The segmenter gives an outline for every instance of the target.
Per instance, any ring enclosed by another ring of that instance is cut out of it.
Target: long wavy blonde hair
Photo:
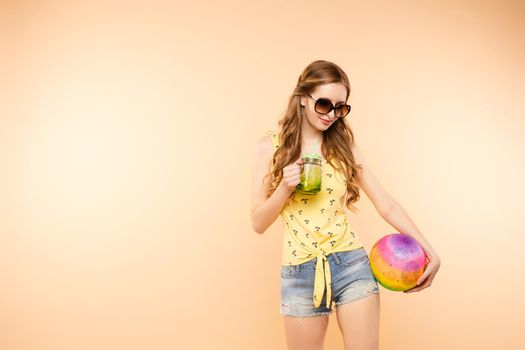
[[[309,64],[303,71],[299,77],[295,88],[289,99],[288,106],[283,117],[278,121],[279,129],[279,147],[274,153],[272,160],[272,171],[264,177],[271,176],[271,184],[267,194],[269,198],[283,178],[283,168],[298,159],[301,153],[302,134],[301,123],[305,122],[300,115],[300,98],[311,92],[319,85],[334,83],[340,83],[345,86],[347,93],[346,102],[350,93],[350,87],[349,80],[345,72],[337,64],[324,60],[316,60]],[[359,210],[353,204],[360,198],[359,189],[359,174],[357,169],[362,169],[362,165],[356,164],[351,149],[354,139],[352,129],[344,122],[349,118],[348,114],[345,119],[338,118],[328,129],[323,132],[323,139],[321,151],[327,161],[333,166],[335,170],[345,175],[346,183],[346,193],[341,199],[346,198],[346,203],[340,203],[355,212]]]

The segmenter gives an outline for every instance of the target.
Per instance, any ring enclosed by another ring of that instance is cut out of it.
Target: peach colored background
[[[525,5],[519,1],[399,1],[350,2],[324,1],[222,2],[134,1],[2,1],[0,15],[0,346],[2,350],[35,349],[285,349],[284,327],[278,310],[282,225],[279,220],[261,237],[250,226],[250,181],[254,141],[267,130],[274,129],[301,70],[315,58],[335,61],[348,73],[352,86],[350,123],[373,170],[387,190],[402,204],[442,258],[442,266],[431,288],[406,295],[381,288],[381,349],[517,349],[523,347],[524,233],[523,229],[525,100]],[[350,217],[369,250],[377,239],[394,230],[376,214],[364,192],[358,206],[362,213]],[[330,319],[326,349],[343,349],[335,314]]]

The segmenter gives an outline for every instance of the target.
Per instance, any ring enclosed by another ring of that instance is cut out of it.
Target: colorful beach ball
[[[425,252],[416,239],[406,234],[394,233],[385,236],[378,240],[373,246],[369,254],[370,262],[370,266],[374,276],[381,285],[386,288],[393,291],[404,291],[416,286],[418,278],[422,275],[428,263]]]

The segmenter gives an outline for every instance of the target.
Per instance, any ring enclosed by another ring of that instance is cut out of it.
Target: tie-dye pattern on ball
[[[395,233],[384,236],[375,243],[370,252],[370,265],[374,276],[381,285],[386,288],[393,291],[404,291],[413,288],[416,284],[418,279],[423,273],[428,263],[428,260],[423,249],[415,239],[407,234]]]

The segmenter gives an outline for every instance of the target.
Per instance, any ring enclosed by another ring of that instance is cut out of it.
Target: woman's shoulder
[[[258,152],[268,154],[272,154],[274,151],[275,147],[272,134],[271,135],[268,131],[265,135],[258,138],[255,143],[255,147]]]
[[[275,151],[279,146],[279,133],[273,130],[270,130],[265,133],[265,135],[260,138],[259,141],[260,142],[269,144],[271,148],[272,147]]]

